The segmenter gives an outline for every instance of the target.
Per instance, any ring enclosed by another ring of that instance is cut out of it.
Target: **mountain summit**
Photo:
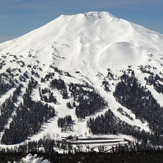
[[[62,15],[53,21],[44,26],[29,33],[17,39],[8,42],[1,45],[7,53],[8,51],[19,54],[23,53],[24,58],[25,57],[25,53],[28,54],[28,51],[31,50],[39,51],[39,57],[45,58],[51,58],[51,52],[52,46],[56,48],[60,55],[70,62],[76,63],[76,59],[80,58],[80,63],[77,64],[77,66],[83,66],[82,63],[85,62],[99,68],[104,69],[108,68],[108,65],[123,68],[130,64],[138,66],[138,65],[142,64],[148,60],[148,54],[153,53],[161,54],[163,50],[162,43],[163,36],[162,35],[144,28],[144,27],[134,24],[122,19],[117,18],[107,12],[88,12],[88,13],[69,16]],[[65,66],[64,61],[63,64],[62,68],[70,68],[70,65]],[[42,59],[44,62],[46,65],[46,60]],[[73,70],[76,69],[74,63]]]
[[[89,12],[84,14],[68,15],[62,15],[53,21],[21,37],[0,44],[0,136],[1,144],[9,145],[20,144],[41,139],[47,136],[60,142],[61,138],[65,137],[74,136],[85,137],[85,141],[89,137],[100,137],[99,134],[108,138],[113,137],[120,140],[123,144],[128,142],[122,140],[146,142],[150,140],[151,144],[156,145],[160,145],[163,141],[162,137],[163,131],[163,103],[162,99],[163,95],[163,35],[147,29],[143,27],[116,17],[107,12]],[[111,146],[109,142],[107,148]]]

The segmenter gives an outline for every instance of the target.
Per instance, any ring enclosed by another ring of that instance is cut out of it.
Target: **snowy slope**
[[[19,38],[14,40],[9,41],[1,44],[1,53],[6,53],[8,52],[17,54],[17,56],[20,55],[26,56],[30,50],[38,51],[39,60],[43,63],[47,64],[48,61],[51,60],[52,54],[58,55],[65,58],[66,60],[61,62],[57,62],[58,66],[66,70],[68,68],[72,71],[77,68],[74,66],[83,66],[84,63],[92,65],[97,68],[104,69],[113,66],[121,68],[119,65],[126,68],[126,65],[139,65],[142,63],[147,62],[148,54],[153,53],[157,54],[161,54],[163,50],[162,43],[163,36],[155,32],[148,30],[143,27],[134,24],[124,20],[116,18],[110,14],[106,12],[88,12],[90,13],[67,16],[63,15],[46,25]],[[80,62],[76,63],[77,65],[73,64],[72,70],[69,66],[71,62],[72,63],[77,62],[80,56]],[[67,65],[64,65],[66,61]]]
[[[114,115],[116,117],[129,125],[138,127],[140,131],[145,130],[148,134],[153,132],[150,127],[147,119],[143,120],[136,116],[132,110],[123,105],[114,97],[113,93],[115,92],[116,86],[120,81],[120,77],[130,66],[141,86],[146,86],[147,91],[151,92],[153,97],[162,108],[163,106],[162,97],[163,97],[161,92],[156,91],[153,85],[147,85],[145,78],[149,77],[150,73],[144,73],[140,70],[139,66],[145,67],[149,65],[151,66],[149,71],[163,79],[163,74],[159,73],[163,71],[163,35],[147,29],[143,27],[116,17],[107,12],[89,12],[84,14],[68,15],[62,15],[53,21],[21,37],[0,44],[1,67],[0,73],[6,72],[7,69],[18,69],[11,72],[16,75],[13,77],[17,82],[16,86],[23,82],[22,96],[32,76],[39,84],[32,90],[31,97],[32,101],[42,101],[39,92],[39,88],[43,89],[48,87],[54,93],[57,100],[57,104],[51,103],[47,104],[54,107],[56,116],[52,117],[48,122],[42,124],[40,131],[35,134],[29,136],[31,140],[38,140],[48,134],[57,139],[63,136],[76,135],[91,136],[92,134],[87,125],[88,118],[96,118],[101,115],[103,115],[110,109]],[[103,109],[98,111],[93,114],[87,116],[83,119],[78,118],[74,109],[68,109],[66,105],[69,101],[72,104],[74,100],[68,88],[70,83],[82,84],[87,83],[104,99],[107,104]],[[49,73],[53,73],[54,69],[49,67],[57,67],[61,72],[55,72],[55,79],[62,79],[66,84],[69,98],[63,99],[61,94],[57,91],[50,88],[49,86],[51,79],[41,83],[41,78],[43,78]],[[64,132],[57,124],[59,118],[63,117],[71,115],[74,122],[72,130]],[[2,104],[12,93],[14,88],[13,88],[0,97],[0,103]],[[12,114],[1,133],[2,138],[5,128],[9,128],[14,114],[16,114],[15,110],[13,110]],[[104,81],[108,81],[110,91],[106,92],[102,84]],[[29,78],[22,82],[20,79],[20,75],[27,72]],[[112,74],[114,74],[114,78],[108,79],[108,69],[110,69]],[[17,107],[23,100],[20,94],[17,102],[16,103]],[[125,114],[119,113],[118,108],[122,108]],[[21,68],[21,72],[17,70]],[[70,76],[66,75],[68,72]],[[161,86],[163,86],[160,79]]]

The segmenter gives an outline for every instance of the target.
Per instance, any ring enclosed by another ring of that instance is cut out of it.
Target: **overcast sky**
[[[63,14],[69,15],[73,14],[84,13],[90,11],[107,11],[116,16],[146,27],[153,30],[163,34],[163,0],[105,0],[0,0],[0,42],[12,39],[20,36],[43,25],[56,18],[60,15]]]

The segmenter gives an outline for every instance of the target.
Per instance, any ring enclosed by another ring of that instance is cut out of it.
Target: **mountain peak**
[[[35,51],[39,51],[39,56],[43,57],[49,53],[49,59],[51,59],[52,47],[55,47],[55,53],[57,53],[62,57],[68,59],[68,63],[69,61],[76,62],[77,58],[80,58],[82,61],[80,66],[83,67],[82,63],[87,62],[95,67],[102,69],[106,69],[109,65],[120,69],[128,66],[129,63],[133,65],[139,65],[147,60],[149,54],[154,53],[163,53],[162,42],[162,37],[158,34],[143,27],[129,22],[125,20],[117,18],[108,12],[97,12],[93,11],[82,14],[70,15],[62,15],[53,21],[19,38],[1,45],[3,53],[8,52],[13,53],[22,54],[26,55],[31,49]],[[56,62],[63,68],[72,68],[66,63],[69,67],[65,67],[64,61],[60,62]],[[73,64],[74,67],[71,69],[76,69],[75,65],[78,67],[80,64]],[[41,60],[42,63],[46,60]]]
[[[115,16],[110,13],[106,11],[99,11],[101,12],[95,11],[90,11],[88,12],[82,13],[71,15],[60,15],[59,18],[67,18],[67,16],[74,17],[83,17],[84,16],[88,18],[97,19],[104,19],[102,18],[106,19],[111,18],[117,18]]]
[[[158,145],[162,145],[163,104],[162,100],[163,88],[163,40],[162,36],[141,26],[129,22],[125,20],[116,18],[108,12],[90,12],[86,13],[68,16],[63,15],[51,22],[23,36],[0,45],[0,142],[7,145],[25,142],[27,139],[31,141],[41,139],[48,135],[55,139],[59,139],[58,142],[62,142],[60,138],[72,135],[92,136],[94,134],[116,134],[117,139],[121,137],[123,144],[127,133],[145,142],[149,140]],[[92,140],[96,144],[99,138],[95,139],[80,139],[76,144]],[[160,143],[154,138],[160,136]],[[106,142],[106,139],[100,138],[102,143]],[[115,136],[109,136],[115,139]],[[122,136],[117,134],[125,134]],[[95,149],[93,147],[88,149]]]
[[[83,15],[90,16],[98,18],[106,18],[110,17],[113,18],[117,18],[115,16],[110,13],[106,11],[96,12],[98,11],[90,11],[92,12],[88,12]]]

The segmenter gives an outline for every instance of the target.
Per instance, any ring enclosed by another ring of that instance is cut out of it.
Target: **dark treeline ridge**
[[[60,163],[61,162],[68,162],[73,163],[71,162],[77,163],[75,162],[80,162],[87,163],[85,162],[93,163],[97,163],[101,162],[106,163],[123,163],[123,162],[127,163],[131,162],[133,163],[137,163],[139,162],[144,163],[149,162],[147,163],[161,162],[163,159],[163,152],[161,151],[146,151],[142,152],[138,152],[122,153],[112,153],[106,154],[108,153],[98,153],[94,152],[84,153],[80,152],[75,154],[66,154],[60,155],[62,154],[50,155],[51,154],[40,155],[41,156],[53,163],[56,162]],[[39,156],[39,154],[37,155]]]
[[[153,85],[154,89],[159,93],[163,93],[163,85],[159,83],[162,82],[163,82],[163,80],[161,80],[161,79],[158,75],[154,76],[152,75],[147,78],[145,78],[145,79],[147,83],[147,85]]]
[[[126,74],[122,75],[121,78],[121,82],[118,83],[115,90],[114,94],[113,94],[117,101],[124,106],[132,111],[136,116],[136,118],[140,119],[143,123],[144,120],[148,122],[149,123],[149,127],[153,133],[150,137],[151,142],[156,145],[157,144],[163,145],[163,138],[160,136],[163,135],[163,109],[157,102],[153,97],[151,94],[145,87],[141,86],[134,74],[133,72],[130,76]]]
[[[143,67],[142,65],[140,68],[141,72],[144,73],[148,74],[150,76],[143,78],[146,80],[146,84],[149,85],[153,85],[154,89],[159,93],[163,93],[163,85],[159,83],[162,82],[163,82],[163,78],[159,77],[162,75],[163,76],[162,72],[159,73],[159,75],[157,74],[155,74],[149,70],[152,69],[156,69],[158,68],[154,67],[153,68],[149,65]]]
[[[14,77],[11,75],[11,74],[3,72],[3,73],[0,74],[0,96],[4,95],[4,94],[12,88],[13,88],[17,85],[14,84],[18,82],[12,78]]]
[[[76,84],[71,83],[70,85],[69,83],[69,90],[71,93],[71,95],[74,99],[74,101],[79,103],[76,107],[76,114],[78,118],[85,118],[85,117],[94,113],[102,109],[106,106],[106,102],[105,101],[95,90],[95,89],[87,84],[86,85]]]
[[[130,125],[116,117],[114,115],[111,111],[112,110],[108,110],[105,114],[105,115],[98,116],[97,118],[90,118],[87,124],[93,134],[112,134],[116,135],[117,134],[121,134],[132,135],[132,136],[137,138],[140,141],[147,143],[147,139],[148,141],[150,137],[151,139],[151,135],[150,134],[145,132],[146,131],[141,131],[135,126]]]
[[[116,86],[115,92],[113,94],[116,100],[123,106],[131,110],[136,116],[136,118],[140,119],[142,122],[147,121],[149,124],[149,128],[151,129],[152,133],[145,132],[144,130],[140,130],[138,127],[130,125],[127,123],[123,121],[118,118],[109,110],[105,113],[105,115],[98,116],[97,118],[91,118],[87,123],[90,130],[93,134],[122,134],[131,135],[144,143],[149,143],[155,145],[162,145],[163,143],[163,137],[162,139],[163,131],[163,109],[152,96],[150,92],[146,89],[146,87],[141,86],[138,80],[135,76],[134,71],[130,70],[127,75],[126,71],[120,78],[121,81],[120,81]],[[157,76],[155,76],[155,78],[146,79],[148,84],[154,84],[155,87],[155,84],[154,79],[161,81],[161,79]],[[121,108],[117,108],[117,111],[129,118],[130,120],[134,120]]]
[[[3,131],[4,127],[7,123],[8,121],[8,117],[9,119],[11,115],[14,110],[15,106],[15,104],[14,104],[17,100],[17,99],[21,92],[21,88],[24,87],[20,84],[15,90],[13,93],[13,95],[8,98],[2,103],[0,107],[1,111],[0,120],[0,132]]]
[[[66,131],[69,127],[70,128],[73,123],[73,121],[71,115],[67,115],[69,116],[66,116],[62,118],[58,118],[58,122],[56,123],[58,123],[58,127],[59,127]]]
[[[41,101],[43,101],[47,103],[52,103],[56,104],[57,103],[57,99],[54,97],[53,92],[50,92],[52,91],[48,88],[41,89],[39,86],[39,93]]]
[[[50,86],[53,90],[54,89],[58,90],[61,94],[63,98],[63,99],[67,99],[68,98],[68,94],[66,85],[64,81],[65,80],[59,79],[54,79],[50,82]]]
[[[86,153],[80,152],[74,154],[70,153],[66,154],[50,153],[31,153],[32,155],[37,154],[38,157],[42,157],[43,159],[47,159],[49,162],[54,163],[73,163],[80,162],[85,163],[89,162],[90,163],[97,163],[101,162],[106,163],[140,163],[138,162],[145,163],[162,163],[163,159],[163,151],[143,151],[139,152],[113,153],[102,153],[90,152]],[[27,155],[26,153],[12,152],[7,152],[9,153],[4,152],[0,152],[0,161],[1,163],[5,163],[9,161],[13,162],[15,161],[20,162],[22,158],[26,156]]]
[[[33,89],[36,88],[37,84],[37,80],[36,82],[32,77],[28,84],[28,86],[24,95],[23,96],[23,102],[19,104],[15,111],[16,114],[13,116],[12,121],[10,124],[9,128],[6,128],[2,137],[1,141],[2,143],[7,145],[20,143],[27,139],[30,135],[31,136],[36,133],[40,130],[42,124],[46,122],[51,118],[55,116],[55,112],[54,108],[48,105],[49,104],[44,104],[41,102],[40,101],[36,102],[31,99],[31,94]]]

